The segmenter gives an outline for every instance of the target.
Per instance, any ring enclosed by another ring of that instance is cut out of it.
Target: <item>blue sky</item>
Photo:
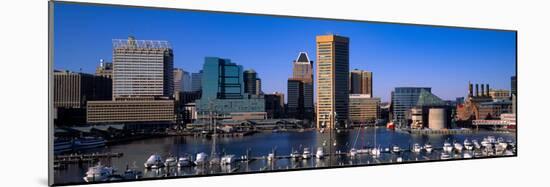
[[[350,37],[350,68],[372,71],[374,79],[374,95],[387,102],[394,87],[405,86],[423,86],[432,87],[432,92],[444,99],[454,99],[466,95],[468,81],[490,84],[491,88],[510,89],[510,76],[515,75],[516,44],[514,32],[501,31],[391,24],[278,17],[189,11],[69,4],[57,3],[55,7],[54,20],[54,68],[93,73],[100,59],[112,61],[112,39],[126,39],[129,35],[146,40],[165,40],[170,42],[174,51],[174,67],[178,67],[190,72],[196,72],[201,69],[205,56],[228,58],[248,69],[255,69],[262,80],[263,91],[267,93],[277,91],[286,93],[286,80],[292,73],[292,63],[300,51],[307,51],[311,60],[315,61],[315,36],[331,33]]]

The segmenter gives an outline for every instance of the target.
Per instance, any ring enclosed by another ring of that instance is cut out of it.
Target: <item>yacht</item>
[[[465,139],[464,142],[464,147],[468,150],[470,151],[473,150],[474,146],[472,143],[473,142],[471,142],[467,139]]]
[[[413,151],[415,153],[420,153],[422,149],[422,147],[417,143],[416,142],[413,146],[412,152]]]
[[[446,141],[447,142],[444,142],[443,146],[443,150],[446,152],[452,152],[453,148],[453,147],[450,143]]]
[[[164,163],[166,167],[175,167],[177,164],[177,158],[172,156],[169,156],[165,161],[165,163]]]
[[[355,157],[357,154],[357,150],[354,148],[353,147],[350,151],[350,157]]]
[[[378,148],[374,147],[375,148],[371,149],[371,155],[374,157],[379,157],[381,153],[379,146]]]
[[[481,149],[481,146],[478,141],[474,139],[473,141],[472,139],[472,142],[474,146],[474,148],[478,150]]]
[[[303,159],[307,159],[311,158],[311,150],[310,152],[309,148],[304,148],[304,150],[302,156]]]
[[[316,155],[315,155],[317,159],[321,159],[325,156],[323,147],[318,147],[316,153]]]
[[[113,175],[114,171],[114,169],[113,168],[104,166],[99,162],[98,165],[91,167],[88,168],[88,170],[83,178],[86,182],[105,181],[109,179],[109,177]]]
[[[274,161],[275,159],[275,153],[269,153],[267,157],[267,160],[270,161]]]
[[[449,153],[447,152],[442,152],[441,155],[440,159],[445,160],[452,158],[451,157]]]
[[[481,145],[484,147],[488,148],[492,148],[492,145],[487,138],[483,138],[482,142],[481,140]]]
[[[424,145],[424,149],[425,149],[427,153],[431,153],[433,149],[433,147],[428,141],[428,143]]]
[[[234,155],[226,155],[222,157],[221,160],[221,164],[224,165],[228,165],[232,164],[236,162],[236,156]]]
[[[473,156],[471,152],[469,151],[465,151],[463,155],[463,158],[473,158]]]
[[[77,149],[87,149],[101,147],[105,146],[106,141],[103,138],[99,137],[81,137],[83,138],[79,138],[74,141],[74,148]]]
[[[455,141],[454,144],[454,149],[459,152],[462,152],[463,148],[463,145],[458,142]]]
[[[153,154],[148,158],[144,164],[144,167],[147,169],[157,169],[163,167],[164,167],[164,162],[162,160],[161,156],[157,154]]]
[[[492,144],[493,144],[497,143],[497,139],[493,136],[488,136],[487,139],[488,142]]]
[[[194,160],[195,165],[202,165],[206,164],[208,157],[208,155],[206,153],[202,152],[201,152],[197,154],[196,157],[195,162]]]
[[[291,158],[296,160],[300,158],[301,156],[298,151],[294,150],[296,151],[293,151],[290,155]]]
[[[142,172],[135,169],[132,169],[127,167],[126,171],[122,174],[122,178],[127,180],[138,179],[142,178]]]
[[[392,152],[395,153],[399,153],[401,150],[399,146],[395,144],[392,146]]]
[[[193,165],[193,164],[190,158],[188,157],[190,156],[182,156],[184,157],[180,157],[178,160],[177,166],[180,167],[188,167]]]
[[[499,147],[504,150],[507,149],[508,145],[507,141],[506,143],[505,140],[501,137],[500,136],[497,140],[498,144]]]

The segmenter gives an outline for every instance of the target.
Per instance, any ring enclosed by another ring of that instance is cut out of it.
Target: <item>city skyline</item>
[[[331,20],[301,19],[267,16],[255,16],[236,14],[195,12],[179,10],[164,11],[152,9],[137,9],[131,8],[83,6],[70,4],[57,4],[55,16],[55,35],[65,37],[53,37],[57,52],[54,56],[54,68],[93,73],[101,58],[112,62],[112,39],[125,38],[129,35],[148,40],[168,40],[174,48],[174,67],[193,73],[198,72],[202,66],[206,56],[215,56],[231,59],[240,64],[246,69],[254,69],[262,80],[264,93],[285,92],[287,78],[292,75],[292,61],[298,52],[303,51],[308,52],[315,65],[315,36],[331,33],[350,37],[350,70],[359,69],[374,72],[373,84],[374,96],[379,97],[385,102],[389,101],[391,91],[396,87],[406,86],[433,87],[433,93],[444,99],[452,100],[467,95],[467,81],[488,83],[497,89],[509,89],[509,77],[515,75],[515,32],[393,24],[361,22],[339,22]],[[98,10],[101,14],[95,14]]]

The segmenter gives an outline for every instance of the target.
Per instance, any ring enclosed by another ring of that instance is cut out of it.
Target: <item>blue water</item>
[[[160,154],[164,159],[170,155],[176,156],[187,154],[195,155],[199,152],[204,152],[211,155],[213,144],[213,138],[195,137],[185,137],[179,136],[140,140],[87,151],[88,152],[112,152],[123,153],[123,157],[101,160],[104,165],[111,166],[123,172],[127,166],[133,167],[142,172],[144,177],[153,177],[195,175],[218,173],[260,171],[267,170],[281,170],[297,168],[325,167],[347,165],[360,165],[395,162],[400,157],[406,162],[410,162],[426,160],[439,160],[440,152],[436,151],[430,154],[425,153],[417,154],[406,152],[399,154],[384,153],[378,158],[373,158],[368,155],[360,155],[354,158],[350,158],[346,156],[328,158],[321,160],[316,159],[302,160],[278,159],[274,162],[269,162],[265,159],[257,160],[248,163],[239,162],[229,166],[210,168],[195,167],[179,169],[145,170],[142,165],[151,154]],[[301,153],[305,147],[309,148],[314,156],[318,146],[322,146],[325,141],[325,153],[338,151],[347,152],[353,147],[357,149],[364,147],[372,147],[374,143],[374,128],[358,129],[336,133],[320,133],[316,131],[268,133],[258,133],[250,136],[240,137],[218,137],[215,146],[217,154],[233,154],[239,157],[246,154],[249,149],[251,157],[262,157],[275,150],[277,155],[289,155],[293,150],[297,150]],[[376,145],[386,148],[395,144],[404,149],[409,149],[415,142],[423,145],[428,142],[439,149],[445,141],[451,142],[455,141],[462,142],[467,138],[471,140],[476,139],[480,142],[482,138],[491,135],[515,142],[515,133],[500,133],[489,131],[482,131],[472,134],[443,135],[439,134],[424,135],[403,133],[376,127]],[[84,182],[82,178],[89,166],[95,165],[95,163],[69,165],[67,169],[55,170],[55,182],[60,184],[70,182]],[[456,159],[463,157],[459,153],[450,155]],[[335,140],[336,146],[331,147]],[[334,141],[328,141],[331,137]]]

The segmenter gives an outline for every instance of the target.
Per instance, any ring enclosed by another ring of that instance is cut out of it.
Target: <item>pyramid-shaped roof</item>
[[[441,99],[435,95],[423,89],[422,89],[419,95],[418,100],[416,106],[438,106],[445,105],[445,102]]]
[[[310,62],[306,52],[300,52],[298,57],[296,61],[297,62]]]

